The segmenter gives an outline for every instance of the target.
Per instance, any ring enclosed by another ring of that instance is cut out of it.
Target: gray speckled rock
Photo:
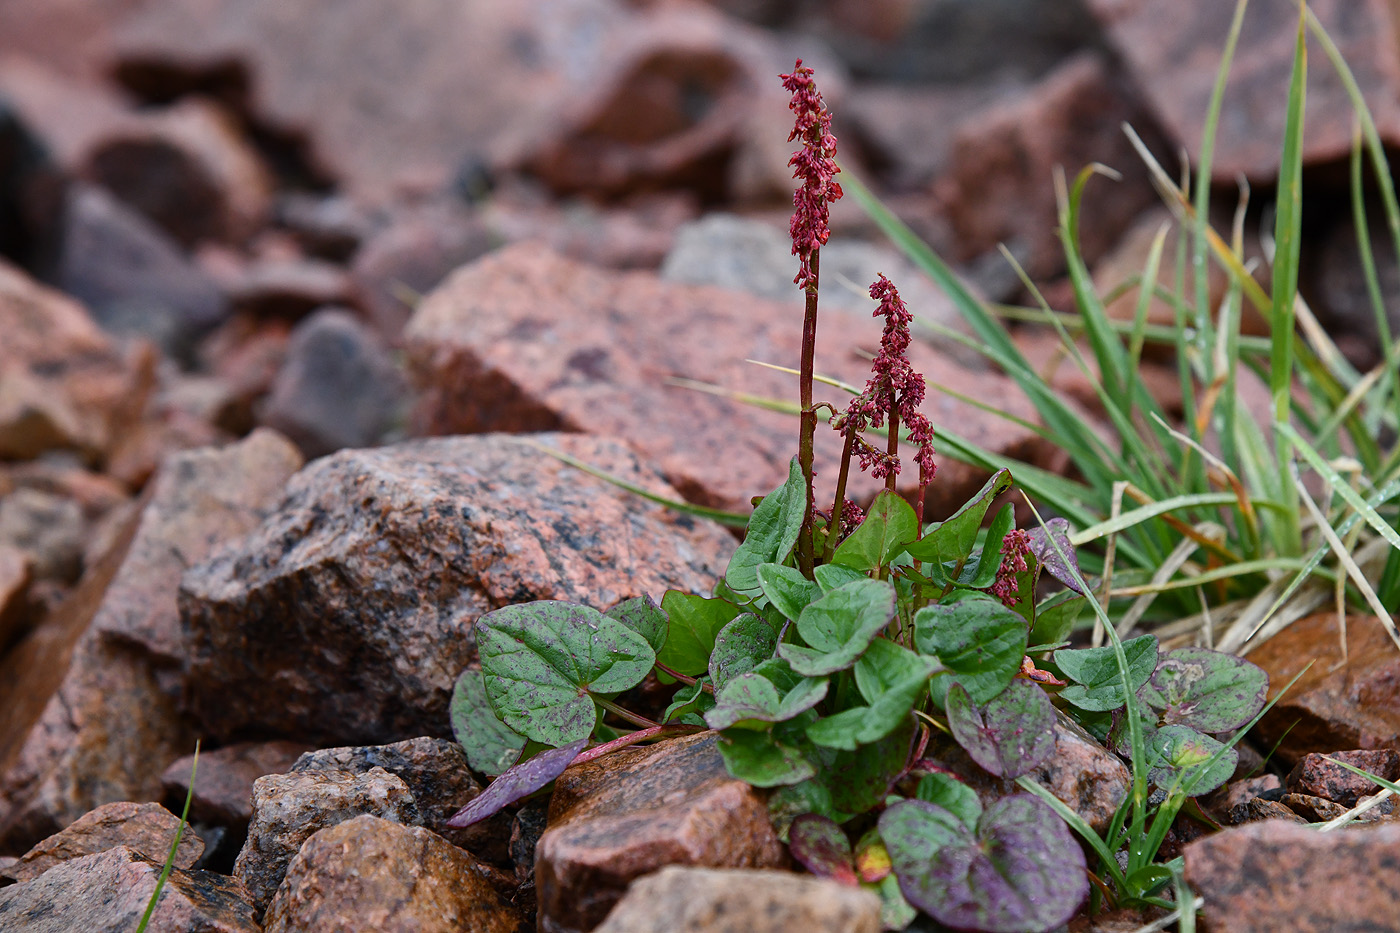
[[[28,882],[61,863],[124,845],[147,859],[163,862],[179,829],[180,819],[157,803],[113,802],[99,807],[83,816],[60,832],[42,841],[28,851],[12,866],[0,871],[0,876],[8,876],[18,882]],[[189,827],[185,827],[174,861],[175,868],[187,869],[198,860],[205,848],[204,841]]]
[[[778,871],[752,871],[670,867],[637,880],[595,933],[821,933],[874,933],[881,929],[879,900],[873,893],[827,880]]]
[[[147,859],[124,845],[106,851],[65,862],[32,881],[0,889],[0,933],[130,933],[136,929],[161,873],[162,863]],[[258,933],[261,929],[240,885],[234,879],[207,872],[172,869],[148,927],[150,933],[182,933],[189,930],[204,933]]]
[[[283,878],[289,862],[309,837],[319,830],[366,813],[406,825],[418,822],[418,813],[411,792],[400,778],[377,767],[362,774],[340,771],[317,771],[259,777],[253,788],[253,816],[246,841],[235,862],[233,874],[246,887],[258,911],[265,909]]]
[[[722,572],[735,540],[720,526],[667,510],[555,460],[519,436],[488,435],[416,441],[370,450],[344,451],[312,463],[289,482],[286,496],[259,529],[183,576],[180,607],[191,644],[190,704],[210,734],[227,740],[256,734],[299,738],[324,745],[365,744],[447,733],[450,688],[476,654],[471,628],[478,616],[503,604],[562,598],[604,608],[623,598],[667,590],[708,591]],[[677,494],[615,440],[553,434],[537,439],[665,496]]]

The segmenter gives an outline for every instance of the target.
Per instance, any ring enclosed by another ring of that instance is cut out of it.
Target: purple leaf
[[[859,882],[854,866],[852,850],[845,832],[831,818],[815,813],[806,813],[794,820],[789,831],[789,845],[792,856],[813,874],[851,886],[857,886]]]
[[[1074,545],[1070,542],[1068,521],[1060,516],[1049,520],[1041,527],[1029,529],[1030,551],[1044,569],[1071,590],[1082,595],[1086,595],[1076,579],[1079,571]]]
[[[480,794],[450,818],[446,825],[455,828],[465,828],[493,815],[508,805],[541,789],[557,778],[582,751],[589,741],[585,738],[564,747],[548,750],[505,771]]]
[[[880,833],[890,854],[900,887],[907,899],[946,926],[1000,933],[1029,933],[1053,929],[1071,918],[1089,892],[1084,854],[1061,819],[1044,803],[1028,795],[1019,794],[1000,799],[987,808],[973,831],[942,807],[919,800],[904,800],[888,808],[879,820]]]
[[[992,774],[1011,780],[1034,770],[1054,753],[1056,747],[1054,709],[1042,689],[1024,680],[1013,680],[1007,689],[980,707],[976,705],[961,684],[955,683],[949,689],[946,707],[949,725],[957,742],[977,764]]]

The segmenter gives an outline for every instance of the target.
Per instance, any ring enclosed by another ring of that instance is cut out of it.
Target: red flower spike
[[[780,75],[784,88],[793,94],[788,106],[797,116],[789,141],[800,139],[803,147],[792,155],[788,164],[794,168],[793,178],[801,182],[794,194],[795,210],[790,223],[792,254],[800,258],[800,269],[793,282],[804,291],[815,283],[811,265],[811,254],[827,242],[830,234],[828,204],[842,198],[843,191],[833,177],[840,171],[834,160],[838,140],[831,132],[831,116],[814,82],[812,69],[802,67],[802,60],[798,58],[793,73]]]
[[[1030,539],[1027,531],[1016,529],[1007,533],[1004,539],[1002,550],[1003,558],[991,590],[1007,607],[1013,607],[1020,602],[1016,575],[1028,569],[1027,557],[1030,553]]]

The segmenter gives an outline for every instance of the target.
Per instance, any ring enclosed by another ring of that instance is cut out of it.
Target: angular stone
[[[477,841],[471,832],[446,826],[446,821],[483,790],[473,777],[465,754],[456,742],[438,738],[422,737],[388,745],[333,748],[306,752],[294,763],[291,772],[338,770],[362,773],[378,766],[403,779],[412,792],[423,826],[454,843],[470,849],[467,840]]]
[[[1276,746],[1278,758],[1293,763],[1309,752],[1327,753],[1337,749],[1400,748],[1400,653],[1375,617],[1347,615],[1347,661],[1342,663],[1338,619],[1334,613],[1321,613],[1297,620],[1247,655],[1269,674],[1270,700],[1311,661],[1312,666],[1256,726],[1255,735],[1262,747]]]
[[[530,2],[502,4],[491,0],[409,0],[389,8],[373,0],[312,0],[288,9],[230,0],[183,5],[145,4],[122,23],[116,60],[118,78],[144,98],[171,99],[217,77],[242,89],[248,116],[259,125],[302,142],[312,178],[339,182],[353,195],[381,204],[397,195],[441,191],[464,162],[480,161],[501,129],[528,112],[544,92],[592,71],[602,56],[598,38],[627,13],[614,3],[578,0],[565,4]]]
[[[805,299],[792,285],[794,269],[790,234],[781,226],[737,215],[714,213],[678,229],[675,242],[659,272],[663,279],[691,285],[712,285],[786,303],[799,314]],[[891,249],[844,238],[834,238],[820,251],[823,281],[837,283],[847,280],[860,284],[872,283],[881,272],[896,283],[907,306],[923,320],[967,330],[952,302],[905,258]],[[834,287],[823,290],[821,309],[836,308],[868,316],[876,305],[866,292]]]
[[[1254,777],[1235,780],[1197,800],[1205,812],[1219,823],[1228,824],[1233,822],[1230,817],[1235,808],[1247,804],[1250,800],[1267,793],[1273,792],[1274,796],[1281,794],[1283,785],[1277,775],[1265,774]]]
[[[715,744],[715,734],[703,734],[670,740],[645,749],[627,749],[565,771],[556,781],[549,814],[549,825],[536,846],[536,891],[539,905],[538,926],[541,933],[569,933],[589,930],[599,923],[635,879],[668,865],[726,868],[769,868],[783,864],[785,855],[770,822],[763,796],[749,785],[728,775]]]
[[[1062,713],[1057,712],[1055,727],[1056,751],[1045,763],[1027,775],[1072,809],[1100,834],[1107,829],[1114,813],[1128,794],[1131,784],[1131,774],[1120,758],[1107,750],[1081,727]],[[949,738],[934,735],[925,756],[948,768],[977,792],[985,806],[1005,795],[1005,784],[975,764],[961,747]]]
[[[1192,843],[1185,850],[1185,878],[1205,900],[1204,917],[1212,933],[1273,933],[1280,930],[1308,933],[1343,930],[1396,930],[1395,904],[1400,897],[1400,826],[1385,826],[1364,830],[1345,830],[1323,833],[1274,820],[1225,830]]]
[[[1163,4],[1142,0],[1089,0],[1088,6],[1104,26],[1114,51],[1126,62],[1137,87],[1165,128],[1186,146],[1194,161],[1199,156],[1206,114],[1235,5],[1205,0]],[[1216,133],[1212,175],[1221,184],[1232,184],[1240,173],[1257,183],[1276,179],[1298,23],[1297,7],[1288,0],[1258,0],[1247,7]],[[1389,0],[1317,0],[1307,5],[1330,33],[1355,76],[1384,140],[1393,145],[1400,137],[1400,61],[1395,46],[1400,14]],[[1307,164],[1342,159],[1351,151],[1353,110],[1342,82],[1310,35],[1306,124],[1302,156]]]
[[[675,588],[694,593],[712,587],[735,543],[721,527],[672,512],[559,463],[528,440],[501,435],[415,441],[373,450],[344,451],[311,464],[292,481],[277,512],[239,545],[188,571],[182,584],[181,611],[191,640],[191,704],[210,735],[232,738],[241,732],[294,736],[326,744],[392,741],[404,735],[443,735],[448,727],[447,704],[453,683],[475,654],[469,628],[481,614],[497,606],[537,599],[564,599],[604,608],[623,598]],[[676,494],[615,441],[558,434],[536,439],[670,498]]]
[[[663,5],[617,21],[602,40],[597,67],[580,82],[557,86],[553,100],[533,114],[530,126],[516,126],[518,135],[500,143],[496,162],[539,178],[557,192],[611,197],[660,188],[685,188],[710,201],[726,195],[726,167],[756,99],[772,87],[774,70],[785,62],[762,33],[703,5]]]
[[[1282,796],[1278,802],[1289,808],[1309,822],[1323,822],[1337,818],[1346,812],[1349,808],[1324,798],[1305,794],[1287,793]]]
[[[457,201],[436,200],[424,205],[414,205],[398,209],[384,228],[371,235],[355,255],[351,272],[358,300],[376,331],[387,341],[396,341],[412,313],[417,296],[429,293],[450,271],[487,253],[494,246],[491,232],[481,218]]]
[[[1307,824],[1309,821],[1278,800],[1268,799],[1264,797],[1254,797],[1241,804],[1234,805],[1229,811],[1227,822],[1232,825],[1237,825],[1270,821],[1280,821],[1286,823]]]
[[[168,762],[192,749],[195,737],[176,704],[182,678],[176,667],[186,653],[174,599],[177,582],[185,563],[201,560],[220,541],[251,530],[300,462],[294,447],[268,430],[223,450],[194,451],[171,457],[147,493],[147,505],[123,528],[108,555],[87,573],[75,592],[51,617],[0,660],[0,707],[8,711],[0,723],[0,847],[26,848],[100,804],[116,800],[156,800],[161,796],[160,773]]]
[[[83,309],[71,299],[34,282],[18,270],[0,260],[0,332],[6,336],[0,344],[0,459],[31,459],[48,449],[70,448],[90,459],[99,459],[112,442],[119,428],[133,420],[144,405],[149,374],[135,373]]]
[[[752,496],[765,494],[784,481],[797,444],[794,418],[668,383],[675,375],[784,401],[796,397],[793,377],[744,362],[747,358],[794,367],[800,358],[800,320],[788,305],[714,288],[670,284],[649,273],[609,273],[560,258],[532,244],[520,244],[499,251],[458,271],[422,302],[405,332],[411,372],[423,389],[416,421],[425,433],[563,429],[622,437],[661,468],[672,485],[692,502],[747,511]],[[974,443],[1000,454],[1034,460],[1044,448],[1035,434],[932,390],[922,408],[936,428],[946,424]],[[831,313],[820,318],[815,370],[863,386],[870,364],[855,351],[879,345],[876,322]],[[1035,416],[1019,391],[1003,376],[970,372],[918,341],[909,349],[912,366],[931,380],[975,392],[981,401],[1033,421]],[[927,516],[947,516],[980,486],[986,474],[943,457],[929,492]],[[841,451],[835,433],[823,428],[818,438],[816,468],[831,496]],[[854,494],[874,493],[874,484],[852,480]],[[918,472],[905,467],[903,489],[911,492]]]
[[[228,828],[240,833],[246,831],[252,812],[252,792],[255,781],[263,775],[286,773],[308,748],[305,744],[288,741],[238,743],[208,752],[200,752],[189,818],[192,822],[212,824]],[[162,784],[168,796],[182,801],[188,793],[193,756],[185,756],[172,762],[162,775]]]
[[[83,545],[87,530],[82,509],[74,500],[58,494],[22,487],[0,498],[0,543],[18,549],[28,556],[36,577],[75,583],[82,570]]]
[[[345,263],[358,255],[361,246],[373,233],[374,225],[369,212],[346,196],[335,194],[323,194],[294,190],[278,192],[273,211],[277,225],[288,232],[307,255],[333,262]]]
[[[1347,763],[1391,782],[1400,777],[1400,754],[1392,748],[1371,750],[1360,750],[1333,752],[1326,756],[1315,753],[1304,755],[1287,776],[1287,787],[1294,793],[1316,795],[1349,807],[1355,806],[1360,797],[1377,793],[1381,786],[1348,770],[1328,759]]]
[[[1145,207],[1156,201],[1143,163],[1121,131],[1122,122],[1130,122],[1151,146],[1156,140],[1151,125],[1099,55],[1085,52],[1062,64],[1026,94],[987,109],[958,125],[950,169],[935,185],[956,237],[961,259],[970,259],[1006,244],[1033,278],[1046,278],[1065,268],[1063,248],[1057,237],[1057,209],[1053,181],[1055,166],[1062,166],[1070,179],[1092,161],[1106,164],[1124,174],[1121,182],[1089,184],[1081,210],[1080,237],[1084,257],[1091,263],[1117,242],[1119,235]]]
[[[236,860],[232,873],[245,887],[260,914],[266,907],[284,878],[288,865],[306,840],[319,830],[365,813],[403,824],[418,823],[418,815],[411,792],[402,780],[382,769],[374,768],[362,774],[340,771],[322,771],[263,776],[255,781],[252,799],[253,814],[245,843]]]
[[[265,917],[265,933],[374,930],[386,933],[452,933],[463,930],[485,933],[516,933],[524,928],[524,918],[494,891],[487,872],[467,854],[428,831],[364,814],[315,832],[291,862]]]
[[[84,815],[60,832],[38,843],[2,873],[21,883],[33,880],[58,864],[124,845],[148,860],[163,864],[180,827],[180,819],[157,803],[115,802],[103,805]],[[172,864],[177,868],[189,869],[204,852],[204,842],[191,828],[185,827]]]
[[[348,274],[337,265],[319,260],[293,258],[265,260],[251,264],[231,286],[230,297],[236,312],[259,317],[274,317],[296,320],[325,305],[345,305],[351,300],[351,287]]]
[[[33,576],[31,559],[24,550],[8,545],[0,545],[0,654],[4,651],[17,636],[27,628],[29,621],[29,586]]]
[[[175,358],[189,359],[196,339],[222,321],[228,303],[213,281],[182,253],[178,245],[154,223],[98,187],[76,184],[69,192],[63,245],[55,280],[60,287],[84,303],[104,329],[113,334],[145,336]]]
[[[187,249],[205,239],[241,242],[266,221],[271,205],[272,176],[228,112],[206,99],[186,98],[165,109],[143,111],[118,131],[105,133],[88,152],[84,174],[151,219]]]
[[[162,861],[151,860],[123,845],[99,853],[77,858],[54,867],[36,880],[0,889],[0,931],[19,933],[129,933],[137,928],[162,872]],[[260,933],[261,929],[240,885],[234,879],[204,871],[190,871],[172,869],[147,928],[152,931],[206,931],[210,933]]]
[[[344,448],[375,446],[401,419],[407,404],[405,379],[377,337],[351,314],[341,309],[325,309],[314,314],[292,330],[286,358],[262,410],[260,421],[294,440],[309,459]]]
[[[595,928],[596,933],[789,933],[874,933],[881,929],[879,897],[868,891],[843,885],[832,881],[780,871],[744,871],[672,866],[636,880],[602,924]]]

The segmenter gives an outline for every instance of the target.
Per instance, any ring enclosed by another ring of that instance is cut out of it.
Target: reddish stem
[[[841,520],[844,507],[846,489],[855,438],[854,426],[848,423],[836,488],[831,520],[828,527],[822,562],[826,563],[831,560],[840,536]]]
[[[891,392],[889,402],[887,451],[890,462],[890,470],[887,474],[885,488],[891,492],[895,492],[897,479],[897,474],[894,468],[898,463],[899,427],[899,412],[893,392]]]
[[[797,545],[798,569],[809,579],[813,579],[814,559],[814,544],[813,539],[815,515],[814,472],[814,442],[817,418],[813,403],[814,357],[817,325],[819,269],[819,248],[810,251],[809,265],[811,274],[806,290],[805,311],[800,364],[800,429],[798,459],[806,490],[806,501],[800,534]]]
[[[645,741],[675,735],[694,734],[700,732],[708,731],[705,727],[682,724],[659,724],[629,734],[585,751],[573,760],[571,766],[589,762],[617,750]]]
[[[654,667],[670,677],[680,682],[693,686],[698,682],[698,678],[683,674],[659,662],[655,662]],[[713,695],[714,691],[712,684],[707,683],[702,685],[702,691]]]

